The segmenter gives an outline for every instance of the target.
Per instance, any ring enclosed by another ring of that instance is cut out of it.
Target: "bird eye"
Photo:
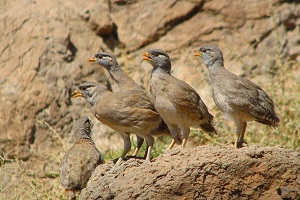
[[[202,52],[206,53],[206,50],[204,49],[202,49]]]
[[[158,53],[154,53],[154,56],[157,57],[160,55]]]
[[[95,56],[99,59],[102,59],[103,56],[101,55],[97,55]]]

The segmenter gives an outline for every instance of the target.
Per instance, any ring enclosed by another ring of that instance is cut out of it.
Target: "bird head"
[[[77,140],[81,138],[87,138],[87,139],[91,138],[91,131],[92,125],[90,119],[87,117],[78,117],[75,122],[73,127],[73,131],[75,135],[75,139]]]
[[[213,45],[203,45],[194,51],[194,56],[197,56],[202,57],[204,63],[208,68],[217,62],[221,63],[223,67],[223,55],[221,51],[217,46]]]
[[[93,62],[98,64],[105,68],[109,71],[109,70],[114,69],[118,67],[119,67],[118,63],[115,57],[112,55],[108,53],[104,52],[102,52],[95,54],[96,55],[92,58],[89,58],[88,62]]]
[[[171,60],[167,53],[162,50],[158,49],[152,49],[143,55],[143,60],[147,60],[153,67],[154,69],[159,68],[160,68],[168,72],[170,72],[171,68]]]
[[[104,85],[100,83],[86,82],[82,84],[81,84],[78,89],[71,93],[73,98],[82,97],[92,106],[93,106],[98,99],[99,98],[105,93],[108,92],[107,87]]]

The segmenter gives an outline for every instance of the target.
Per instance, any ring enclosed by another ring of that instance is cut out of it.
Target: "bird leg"
[[[177,128],[172,128],[174,127],[170,128],[168,125],[168,127],[171,133],[172,139],[170,144],[168,148],[166,149],[168,150],[172,149],[174,145],[177,140],[178,136],[178,132]]]
[[[143,159],[146,159],[148,152],[149,145],[146,143],[146,148],[144,154]]]
[[[136,137],[137,139],[137,147],[135,149],[133,154],[131,155],[134,156],[135,158],[135,155],[136,157],[144,141],[144,138],[141,137],[137,135]]]
[[[189,127],[188,127],[184,129],[181,129],[181,134],[183,138],[182,145],[183,149],[185,147],[187,140],[187,139],[189,135],[190,131]]]
[[[150,162],[151,162],[151,153],[154,142],[154,139],[150,134],[145,137],[147,144],[147,148],[148,146],[147,151],[146,160]]]
[[[121,138],[123,139],[124,144],[124,148],[123,152],[120,157],[116,163],[116,165],[120,165],[121,163],[124,159],[128,152],[130,151],[131,147],[131,143],[129,134],[121,134]]]
[[[168,148],[166,149],[168,150],[172,149],[175,143],[175,139],[172,139],[170,144]]]
[[[236,149],[243,147],[244,136],[247,125],[247,122],[239,120],[236,120],[235,122],[236,128],[237,140],[236,138],[235,144],[235,148],[238,148]]]

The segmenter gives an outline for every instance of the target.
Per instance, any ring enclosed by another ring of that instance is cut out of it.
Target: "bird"
[[[112,54],[105,52],[99,52],[93,57],[89,58],[89,62],[97,63],[99,65],[105,68],[109,73],[111,77],[114,82],[114,87],[113,91],[116,92],[132,90],[139,91],[144,93],[144,95],[151,97],[147,92],[123,71],[121,67],[118,63],[116,58]],[[156,136],[165,135],[171,135],[170,131],[164,121],[161,121],[161,122],[160,126],[156,129],[157,130],[152,132],[152,135]],[[142,145],[144,140],[142,137],[137,136],[137,146],[135,150],[134,151],[133,156],[136,156]],[[181,137],[180,139],[179,137],[177,142],[181,144]],[[147,153],[147,149],[149,148],[146,148],[145,156]]]
[[[172,136],[172,141],[168,149],[172,148],[175,142],[176,138],[182,135],[183,140],[182,147],[185,147],[186,142],[190,132],[190,127],[196,126],[200,126],[203,131],[214,134],[217,133],[212,122],[214,117],[209,112],[206,106],[197,92],[188,84],[183,81],[178,79],[171,75],[171,60],[169,56],[165,51],[158,49],[151,49],[143,55],[143,59],[149,62],[153,67],[150,79],[150,91],[153,96],[155,108],[167,125],[171,132]]]
[[[108,126],[114,130],[120,133],[124,144],[124,150],[120,157],[116,163],[118,166],[122,162],[129,151],[131,147],[130,134],[131,133],[135,134],[145,139],[147,143],[147,151],[146,160],[150,162],[150,156],[154,141],[154,139],[151,133],[157,129],[161,122],[161,118],[155,109],[149,96],[145,95],[143,91],[130,90],[126,91],[114,92],[109,91],[106,86],[100,83],[86,82],[79,86],[79,88],[72,93],[73,98],[82,97],[88,102],[95,117],[102,123]]]
[[[226,119],[234,121],[236,129],[237,138],[235,142],[235,148],[239,148],[243,147],[245,133],[248,121],[255,121],[273,127],[277,127],[280,120],[275,111],[275,106],[273,101],[261,87],[247,79],[236,75],[225,69],[223,55],[221,51],[217,46],[209,44],[204,44],[194,51],[194,55],[202,57],[202,59],[208,70],[208,78],[211,86],[213,99],[218,107],[224,115]]]
[[[91,137],[91,127],[92,127],[90,119],[86,117],[80,117],[76,119],[73,128],[73,133],[75,137],[75,142],[73,146],[68,150],[62,159],[60,167],[60,181],[65,190],[69,195],[71,199],[76,199],[76,192],[79,191],[87,186],[87,183],[91,175],[97,166],[104,163],[104,159],[100,152],[98,151],[92,138]]]

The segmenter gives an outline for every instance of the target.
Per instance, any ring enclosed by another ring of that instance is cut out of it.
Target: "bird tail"
[[[212,123],[207,122],[207,123],[200,124],[201,129],[206,132],[209,133],[211,134],[209,135],[215,135],[213,134],[218,135],[216,130]]]

